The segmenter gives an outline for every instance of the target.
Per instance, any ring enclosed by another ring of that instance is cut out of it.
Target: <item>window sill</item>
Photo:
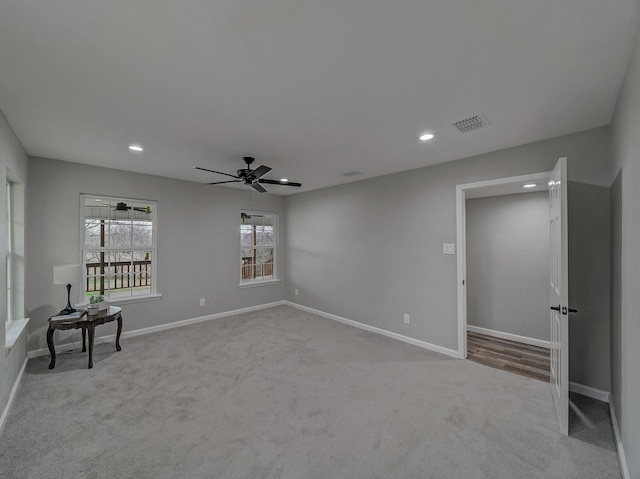
[[[277,279],[276,279],[271,280],[256,281],[250,282],[241,282],[239,285],[240,288],[246,288],[277,284],[281,283],[281,280]]]
[[[108,304],[113,305],[130,304],[146,302],[154,301],[162,299],[162,294],[151,294],[153,295],[148,295],[136,297],[120,298],[108,300]],[[83,308],[89,305],[85,302],[84,304],[76,305],[75,308]]]
[[[5,349],[10,349],[13,347],[23,331],[25,330],[30,318],[23,318],[25,319],[13,320],[6,322],[5,343]]]

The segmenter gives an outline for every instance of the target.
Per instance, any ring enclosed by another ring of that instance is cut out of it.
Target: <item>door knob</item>
[[[575,309],[566,307],[565,305],[563,308],[562,306],[562,313],[563,315],[567,315],[569,313],[574,313],[579,312]]]
[[[560,306],[560,305],[556,306],[551,306],[550,309],[553,310],[560,312],[561,307]]]

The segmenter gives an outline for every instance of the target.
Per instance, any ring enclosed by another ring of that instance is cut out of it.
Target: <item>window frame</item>
[[[238,226],[239,262],[239,287],[242,288],[260,286],[272,284],[277,284],[281,282],[279,277],[277,264],[279,241],[279,218],[277,212],[269,211],[264,211],[240,209],[240,222]],[[268,246],[255,245],[249,246],[242,245],[242,214],[251,215],[269,215],[273,217],[273,231],[274,239],[272,245]],[[243,269],[242,258],[243,260],[242,250],[248,248],[256,249],[261,248],[273,248],[273,259],[272,274],[270,278],[266,279],[251,279],[247,280],[243,279]]]
[[[80,263],[82,266],[82,277],[80,286],[78,289],[78,300],[80,305],[86,305],[88,301],[85,294],[85,290],[87,278],[86,259],[86,253],[93,251],[102,251],[106,252],[117,251],[122,251],[151,250],[151,287],[149,294],[118,297],[110,297],[105,293],[105,300],[115,303],[121,304],[142,302],[159,299],[163,296],[158,291],[157,280],[158,250],[157,252],[158,234],[158,214],[159,204],[157,200],[153,200],[136,198],[128,198],[119,196],[115,196],[81,193],[79,202],[80,210],[79,230],[80,242]],[[151,207],[152,237],[152,242],[151,247],[136,247],[132,245],[125,247],[109,247],[109,246],[94,248],[85,246],[85,241],[86,237],[85,230],[86,212],[85,208],[87,199],[98,199],[103,201],[132,203],[148,203]]]
[[[6,181],[6,195],[5,199],[6,203],[5,207],[6,223],[5,249],[4,253],[5,259],[5,275],[6,285],[5,289],[6,301],[6,311],[5,328],[14,319],[13,300],[13,263],[14,249],[13,245],[14,225],[14,221],[12,209],[13,202],[12,198],[13,190],[13,184],[8,178]]]

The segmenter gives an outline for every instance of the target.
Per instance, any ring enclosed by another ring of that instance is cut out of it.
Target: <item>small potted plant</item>
[[[92,296],[91,298],[90,296],[90,302],[87,308],[87,314],[89,315],[93,315],[98,314],[99,310],[99,304],[96,300],[96,296]]]
[[[97,296],[95,296],[96,300],[96,304],[98,304],[98,310],[101,311],[108,309],[108,303],[101,294]]]
[[[100,295],[90,296],[90,302],[88,306],[88,314],[91,315],[97,314],[99,311],[106,310],[108,306],[107,302],[103,300],[105,299]]]

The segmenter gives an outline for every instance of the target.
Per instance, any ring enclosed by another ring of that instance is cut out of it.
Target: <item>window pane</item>
[[[133,246],[145,246],[152,247],[152,221],[134,221],[132,226],[133,232]]]
[[[139,289],[134,290],[134,294],[150,294],[150,290],[152,274],[151,251],[139,251],[134,252],[133,261],[133,279],[134,283],[132,283],[135,288],[142,288],[146,291],[148,288],[149,292],[141,293]]]
[[[101,242],[101,237],[104,241],[104,239],[101,235],[101,219],[95,219],[87,218],[85,221],[85,247],[96,247],[105,246]]]
[[[257,278],[265,279],[273,277],[273,249],[269,248],[258,248],[256,251],[256,257],[255,274]]]
[[[91,296],[100,295],[107,295],[109,288],[109,282],[108,278],[104,275],[98,275],[94,276],[89,276],[84,280],[85,298],[88,300]]]
[[[111,247],[126,247],[131,246],[132,222],[111,221],[108,228],[109,234],[109,238],[108,245]]]
[[[256,245],[262,245],[269,246],[274,244],[274,240],[273,233],[274,231],[273,226],[268,225],[264,226],[256,226]]]
[[[244,280],[254,279],[254,270],[253,260],[250,256],[249,258],[243,258],[242,263],[241,272],[243,281]]]
[[[99,265],[102,261],[101,259],[103,255],[104,254],[99,252],[93,251],[91,252],[85,252],[85,262],[87,266],[91,265],[91,267]],[[106,263],[107,259],[105,256],[104,262]],[[90,272],[87,274],[95,274],[91,272]]]
[[[253,229],[252,225],[243,224],[242,226],[241,224],[241,246],[251,246],[253,243]]]

